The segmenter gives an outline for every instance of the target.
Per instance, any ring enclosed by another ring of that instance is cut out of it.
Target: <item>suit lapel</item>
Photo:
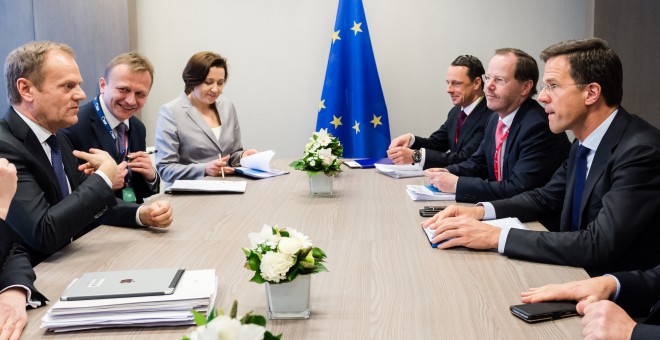
[[[566,177],[566,186],[565,197],[562,212],[560,224],[560,231],[571,231],[572,205],[572,195],[574,184],[575,153],[579,144],[579,140],[575,139],[572,145],[571,150],[568,157],[568,163]]]
[[[218,140],[217,140],[199,112],[195,109],[187,96],[185,92],[180,95],[180,99],[182,99],[182,106],[186,113],[189,117],[205,134],[217,147],[219,151],[220,147]]]
[[[92,107],[93,112],[89,116],[90,120],[90,124],[94,135],[102,149],[108,151],[111,156],[119,163],[119,154],[118,154],[115,141],[106,129],[103,123],[99,118],[94,108]],[[89,150],[81,150],[87,152]]]
[[[476,118],[481,112],[485,110],[486,106],[486,99],[483,97],[477,105],[466,119],[459,135],[458,146],[457,150],[460,149],[466,137],[472,135],[472,130],[476,128],[477,124],[478,118]],[[451,138],[455,138],[456,125],[457,119],[454,119],[454,128],[453,126],[454,135],[451,135]],[[460,107],[458,112],[460,114]]]

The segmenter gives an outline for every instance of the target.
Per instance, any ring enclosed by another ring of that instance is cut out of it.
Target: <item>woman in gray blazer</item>
[[[215,176],[234,173],[233,167],[240,166],[240,158],[258,152],[253,149],[243,151],[239,124],[233,103],[225,97],[220,97],[228,75],[226,60],[216,53],[205,51],[194,54],[188,62],[183,72],[185,90],[175,99],[161,106],[157,122],[156,139],[156,167],[166,187],[170,186],[176,179],[199,179],[205,176]]]

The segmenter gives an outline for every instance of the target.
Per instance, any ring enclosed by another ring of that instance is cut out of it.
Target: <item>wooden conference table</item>
[[[580,317],[529,325],[510,314],[508,306],[520,303],[520,292],[532,287],[587,278],[586,272],[578,268],[534,263],[508,258],[497,253],[464,249],[440,250],[431,248],[419,225],[422,219],[417,210],[429,202],[413,202],[405,192],[405,184],[423,184],[423,178],[395,179],[379,174],[373,169],[346,169],[334,180],[335,196],[330,198],[310,198],[307,174],[295,170],[288,175],[262,180],[248,180],[247,193],[236,195],[164,195],[172,204],[175,214],[174,224],[166,230],[134,229],[102,226],[72,243],[35,268],[38,278],[35,286],[54,302],[71,280],[86,272],[180,266],[190,269],[215,268],[219,279],[216,306],[228,310],[233,300],[239,300],[239,314],[251,311],[266,316],[265,286],[248,281],[254,273],[243,267],[245,257],[240,248],[249,246],[247,233],[260,231],[263,224],[293,227],[307,234],[315,245],[326,251],[328,272],[313,275],[311,289],[311,318],[307,320],[269,320],[266,327],[274,334],[283,333],[286,339],[581,339]],[[56,334],[38,328],[47,307],[28,311],[28,324],[23,335],[23,339],[179,339],[193,327],[123,328]],[[287,169],[288,161],[273,161],[274,168]],[[237,176],[228,180],[244,180]]]

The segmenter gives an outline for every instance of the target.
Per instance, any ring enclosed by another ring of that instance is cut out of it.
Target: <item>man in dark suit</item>
[[[449,111],[447,119],[428,139],[408,133],[393,139],[387,151],[388,157],[396,164],[409,164],[420,163],[423,168],[442,167],[467,160],[476,151],[483,138],[485,126],[488,118],[493,112],[487,108],[484,98],[482,77],[484,69],[479,59],[470,55],[461,55],[454,60],[449,67],[446,74],[447,92],[455,106]]]
[[[660,208],[660,131],[640,118],[630,114],[621,106],[623,73],[621,63],[615,52],[600,38],[559,43],[544,50],[541,56],[546,63],[544,78],[545,85],[539,97],[548,113],[550,126],[553,132],[571,130],[576,138],[569,157],[544,187],[518,195],[509,199],[495,201],[475,207],[451,207],[422,224],[436,230],[435,242],[447,240],[440,248],[463,246],[478,249],[496,249],[506,255],[535,261],[583,267],[593,275],[609,272],[651,268],[660,263],[660,248],[657,244],[660,234],[657,224]],[[553,215],[560,216],[560,232],[543,232],[515,229],[501,229],[489,226],[476,220],[515,216],[524,221],[538,220]]]
[[[426,173],[430,183],[442,191],[456,194],[456,200],[460,202],[474,202],[506,198],[544,185],[567,156],[570,149],[570,143],[565,133],[553,134],[548,127],[548,119],[542,107],[531,97],[537,93],[538,69],[535,59],[519,49],[505,48],[496,50],[496,54],[491,60],[484,78],[487,104],[498,115],[492,115],[486,126],[484,137],[478,150],[468,159],[460,163],[441,168],[428,169]]]
[[[660,298],[660,265],[646,271],[621,272],[580,281],[576,281],[562,284],[554,284],[532,289],[521,294],[523,303],[533,303],[545,301],[566,300],[580,301],[577,305],[577,311],[585,316],[582,320],[583,327],[583,334],[586,338],[605,339],[660,339],[660,312],[657,308],[657,302]],[[639,320],[633,320],[631,316]]]
[[[26,307],[38,307],[44,305],[47,299],[34,288],[35,275],[28,256],[20,245],[20,238],[13,231],[5,221],[6,216],[13,196],[16,190],[17,184],[16,168],[4,158],[0,158],[0,182],[2,186],[0,190],[0,339],[18,339],[27,321]]]
[[[81,107],[78,116],[78,123],[60,131],[67,136],[76,150],[86,151],[92,148],[101,149],[109,153],[119,165],[120,172],[116,180],[123,188],[115,192],[116,196],[127,202],[143,203],[145,198],[158,193],[160,184],[159,178],[149,156],[145,151],[146,145],[146,132],[144,124],[134,115],[140,111],[145,104],[153,83],[153,67],[147,59],[135,53],[123,53],[112,59],[106,67],[104,76],[99,79],[100,95]]]
[[[82,232],[90,225],[101,223],[124,226],[144,226],[167,227],[172,223],[172,212],[168,201],[159,201],[146,205],[118,203],[114,195],[111,178],[116,178],[118,169],[116,163],[108,153],[101,150],[94,149],[89,152],[73,151],[69,141],[59,130],[76,123],[79,102],[86,97],[80,86],[82,79],[71,48],[63,44],[42,41],[29,43],[17,48],[9,54],[5,63],[5,74],[11,107],[0,122],[0,156],[6,158],[16,166],[19,180],[17,192],[12,201],[6,220],[22,238],[27,245],[33,263],[38,263],[56,251]],[[80,168],[94,173],[88,176],[77,169],[78,163],[74,156],[87,161]]]

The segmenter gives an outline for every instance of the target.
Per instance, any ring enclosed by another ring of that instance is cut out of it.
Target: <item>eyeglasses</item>
[[[558,88],[560,89],[571,86],[583,86],[588,84],[577,84],[579,83],[571,84],[560,85],[558,84],[552,84],[544,83],[541,88],[540,92],[544,92],[549,95],[553,95],[555,90]]]
[[[484,81],[484,84],[488,84],[490,80],[497,86],[499,87],[504,86],[507,82],[508,81],[500,77],[494,76],[496,77],[492,77],[489,75],[485,74],[481,76],[483,81]]]

